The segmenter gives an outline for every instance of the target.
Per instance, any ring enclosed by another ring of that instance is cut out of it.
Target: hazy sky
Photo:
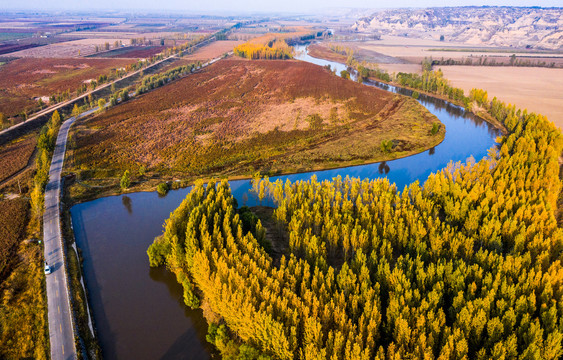
[[[52,10],[135,10],[179,10],[189,12],[206,11],[204,12],[225,11],[248,12],[258,11],[263,12],[271,11],[308,12],[313,10],[342,7],[373,8],[406,7],[454,6],[483,5],[530,6],[563,7],[563,0],[543,0],[539,1],[519,0],[468,0],[456,0],[443,1],[437,0],[355,0],[222,0],[106,0],[28,0],[22,1],[0,0],[0,10],[5,9]]]

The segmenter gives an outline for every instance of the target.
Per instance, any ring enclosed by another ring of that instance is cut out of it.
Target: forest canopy
[[[227,181],[198,184],[166,222],[164,234],[153,243],[148,251],[151,266],[167,265],[183,286],[185,303],[193,308],[204,304],[208,312],[214,314],[208,337],[225,358],[296,359],[434,359],[492,358],[557,359],[562,357],[563,325],[563,237],[555,216],[560,188],[558,157],[563,149],[562,134],[543,116],[518,110],[494,99],[486,105],[488,113],[508,128],[498,150],[492,148],[489,157],[476,163],[454,164],[430,176],[424,184],[414,183],[400,191],[386,180],[335,179],[321,182],[316,181],[276,183],[263,180],[257,186],[271,196],[277,206],[274,212],[276,225],[266,230],[257,222],[255,231],[245,232]],[[264,249],[266,232],[278,232],[286,245],[287,254],[276,260]]]
[[[272,40],[265,44],[262,44],[249,42],[239,45],[234,48],[234,53],[238,56],[250,59],[289,59],[293,57],[293,48],[287,44],[284,40]]]

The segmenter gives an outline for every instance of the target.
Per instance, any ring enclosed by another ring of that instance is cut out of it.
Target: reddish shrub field
[[[36,144],[37,138],[36,134],[30,134],[22,138],[19,138],[12,142],[1,146],[0,149],[0,183],[1,183],[8,178],[26,167],[30,157],[33,153]]]
[[[27,221],[27,216],[28,204],[26,200],[20,199],[14,199],[12,200],[0,200],[0,207],[3,211],[0,211],[0,281],[4,279],[15,262],[17,247],[19,243],[25,235],[25,228]]]
[[[141,165],[163,172],[179,172],[196,175],[246,174],[257,169],[282,172],[387,159],[423,150],[439,143],[443,137],[443,130],[436,136],[429,135],[432,124],[439,121],[414,100],[403,97],[337,77],[324,68],[299,61],[252,61],[233,59],[225,59],[185,78],[155,90],[127,103],[115,107],[91,120],[78,124],[76,138],[75,165],[83,169],[133,169]],[[392,154],[383,153],[380,149],[381,140],[393,140],[398,145]]]
[[[36,97],[48,96],[69,90],[73,92],[88,79],[96,79],[101,75],[109,74],[112,69],[124,67],[134,61],[125,59],[96,59],[74,58],[65,59],[51,58],[21,58],[0,66],[0,112],[10,116],[16,115],[28,107],[33,107],[37,105]]]

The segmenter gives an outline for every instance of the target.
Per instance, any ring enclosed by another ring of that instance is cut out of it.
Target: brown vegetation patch
[[[111,50],[106,52],[98,53],[88,56],[91,58],[130,58],[134,59],[143,58],[148,58],[160,53],[167,48],[164,46],[129,46]]]
[[[158,89],[130,102],[113,108],[89,121],[78,123],[76,139],[75,166],[84,169],[135,169],[142,164],[151,169],[165,173],[180,172],[193,175],[228,174],[247,174],[257,169],[268,171],[296,171],[303,167],[340,166],[356,161],[375,161],[399,156],[382,152],[379,148],[382,138],[407,144],[401,151],[421,151],[440,142],[444,131],[437,136],[429,135],[432,123],[438,120],[412,99],[395,96],[387,92],[337,77],[322,67],[298,61],[252,61],[226,59],[176,82]],[[381,110],[389,108],[388,103],[395,103],[395,108],[381,115]],[[412,132],[403,134],[397,129],[407,129]]]
[[[182,58],[190,60],[200,60],[204,61],[219,57],[228,52],[232,51],[234,47],[238,45],[243,43],[243,41],[226,40],[228,41],[215,41],[208,45],[202,47],[198,49],[193,53]]]
[[[67,59],[47,58],[40,59],[30,58],[22,58],[8,63],[0,67],[0,112],[12,117],[21,112],[28,106],[32,107],[36,105],[36,97],[55,95],[60,92],[69,90],[73,92],[86,80],[94,78],[107,74],[113,69],[124,67],[133,60],[115,59],[97,59],[71,58]]]
[[[0,201],[0,207],[3,211],[0,211],[0,280],[4,280],[11,269],[17,262],[17,256],[16,256],[18,244],[22,241],[25,235],[25,230],[27,222],[28,204],[26,200],[20,199],[15,199],[11,200],[4,200]]]
[[[31,134],[24,137],[16,139],[10,143],[0,146],[0,183],[4,182],[5,180],[27,167],[30,158],[34,151],[37,139],[37,134]]]

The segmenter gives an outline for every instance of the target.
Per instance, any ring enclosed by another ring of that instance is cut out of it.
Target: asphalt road
[[[59,131],[49,173],[49,181],[46,187],[45,195],[44,230],[44,253],[45,259],[52,269],[52,273],[46,276],[46,280],[48,311],[49,332],[51,355],[51,360],[68,359],[76,359],[75,341],[68,287],[65,260],[64,262],[62,237],[60,229],[60,211],[61,177],[69,129],[76,118],[72,117],[63,123]]]

